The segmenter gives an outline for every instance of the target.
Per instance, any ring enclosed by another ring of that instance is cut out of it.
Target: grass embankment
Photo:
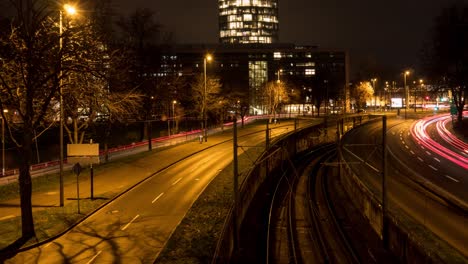
[[[157,263],[169,263],[173,264],[182,263],[210,263],[215,251],[217,243],[222,233],[224,223],[233,202],[233,165],[231,163],[210,183],[191,208],[172,235],[165,247],[157,259]],[[251,148],[239,157],[239,184],[243,181],[249,169],[253,166],[255,161],[265,149],[261,148]]]

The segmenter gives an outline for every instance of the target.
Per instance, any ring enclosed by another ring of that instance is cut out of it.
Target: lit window
[[[243,21],[252,21],[252,14],[244,14],[243,17]]]
[[[315,75],[315,69],[305,69],[305,75],[310,75],[308,76],[312,75]]]
[[[276,59],[280,59],[282,56],[281,52],[274,52],[273,56],[275,60]]]

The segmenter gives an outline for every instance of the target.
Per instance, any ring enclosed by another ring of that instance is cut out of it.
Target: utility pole
[[[384,248],[388,249],[389,244],[388,233],[388,225],[387,204],[387,153],[386,149],[387,145],[386,133],[387,127],[387,116],[384,115],[382,121],[382,237]]]
[[[234,199],[233,222],[234,242],[233,240],[234,249],[235,251],[238,247],[239,240],[238,223],[238,211],[239,207],[238,186],[238,161],[237,150],[238,146],[237,139],[237,120],[238,119],[234,118],[233,129],[233,187]]]

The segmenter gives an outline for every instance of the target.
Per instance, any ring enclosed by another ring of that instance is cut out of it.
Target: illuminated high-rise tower
[[[278,0],[219,0],[219,20],[220,42],[233,44],[238,43],[242,44],[249,43],[275,43],[278,39]]]

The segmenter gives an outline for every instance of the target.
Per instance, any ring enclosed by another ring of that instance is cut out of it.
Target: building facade
[[[211,54],[213,59],[207,66],[207,74],[219,76],[225,92],[244,93],[248,99],[249,114],[263,114],[267,111],[263,102],[263,88],[267,82],[280,80],[287,84],[292,99],[289,103],[297,105],[307,105],[309,109],[325,100],[339,105],[338,101],[344,102],[346,97],[345,86],[348,82],[347,78],[347,59],[346,52],[340,51],[325,51],[313,46],[296,46],[292,44],[254,44],[224,45],[180,45],[164,53],[160,75],[165,76],[172,75],[189,76],[203,73],[204,67],[203,61],[206,54]]]
[[[279,23],[278,18],[278,0],[219,0],[219,35],[220,43],[229,44],[267,43],[276,43],[278,40]]]

